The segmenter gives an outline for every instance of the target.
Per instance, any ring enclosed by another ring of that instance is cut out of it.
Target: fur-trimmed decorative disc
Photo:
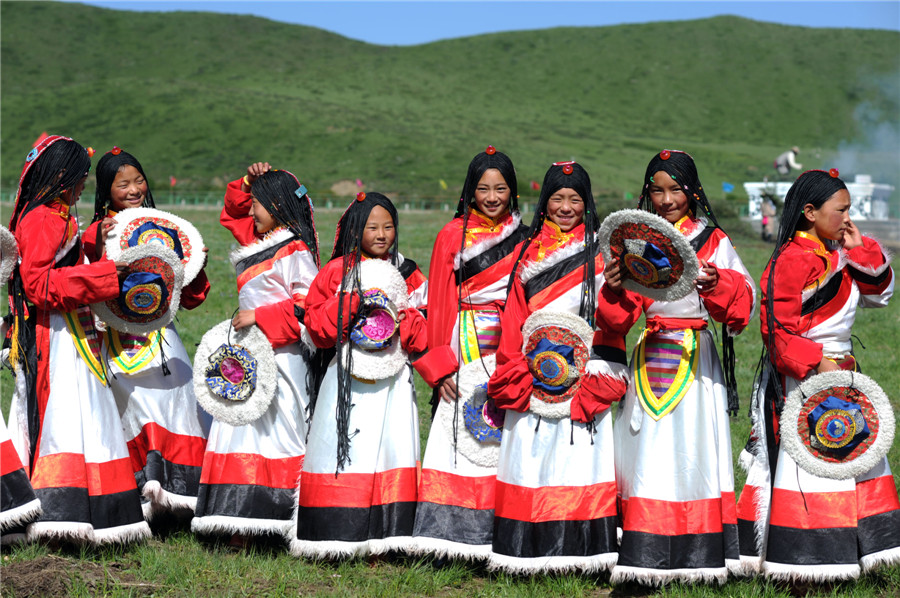
[[[240,426],[253,422],[266,412],[275,395],[277,374],[274,351],[264,333],[255,325],[234,331],[230,319],[218,324],[203,336],[195,354],[193,373],[193,384],[198,403],[215,419],[234,426]]]
[[[695,252],[685,237],[671,224],[659,216],[642,210],[628,209],[612,213],[600,224],[599,235],[603,256],[606,264],[615,258],[619,259],[623,272],[623,286],[627,289],[658,301],[675,301],[688,295],[694,290],[694,283],[699,274],[699,263]]]
[[[115,259],[129,263],[129,273],[120,286],[120,293],[117,298],[90,305],[96,315],[111,328],[133,334],[146,334],[165,327],[172,321],[179,306],[184,277],[183,268],[176,254],[167,248],[157,244],[150,244],[128,248]]]
[[[496,367],[496,356],[492,354],[464,365],[460,368],[458,391],[459,395],[458,410],[453,403],[441,400],[438,406],[436,416],[444,426],[447,437],[452,440],[454,436],[454,411],[456,411],[456,422],[455,427],[458,451],[474,464],[485,467],[497,467],[505,412],[497,407],[487,395],[487,384]]]
[[[379,380],[388,378],[398,373],[407,362],[407,354],[401,347],[397,314],[408,307],[408,292],[406,282],[398,269],[385,260],[367,259],[358,264],[361,289],[366,297],[360,308],[360,313],[364,315],[354,323],[351,342],[343,345],[342,358],[346,359],[347,351],[353,348],[351,373],[354,377],[366,380]],[[349,284],[345,284],[345,288],[350,288]]]
[[[528,317],[523,326],[523,352],[534,380],[529,411],[544,417],[558,419],[570,416],[570,401],[576,392],[590,356],[593,334],[593,328],[580,317],[569,312],[546,310],[538,310]]]
[[[203,266],[205,256],[203,251],[204,243],[199,231],[186,220],[164,211],[151,208],[130,208],[115,215],[116,225],[110,230],[106,243],[106,251],[109,259],[118,260],[121,253],[129,247],[153,243],[162,245],[175,252],[179,257],[184,268],[184,284],[188,285],[196,278]]]
[[[18,254],[17,243],[13,234],[5,226],[0,226],[0,285],[6,284],[18,260]]]
[[[862,475],[877,465],[891,447],[895,431],[895,418],[889,399],[875,381],[861,373],[841,370],[814,375],[802,383],[788,395],[781,417],[781,436],[784,449],[802,469],[817,476],[834,479],[848,479]]]

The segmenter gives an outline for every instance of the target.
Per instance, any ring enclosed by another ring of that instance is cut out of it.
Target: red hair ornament
[[[839,172],[837,168],[832,168],[828,171],[829,175],[833,178],[838,178],[840,173]]]
[[[490,145],[485,149],[485,153],[489,155],[493,155],[496,153],[496,149],[491,145]]]

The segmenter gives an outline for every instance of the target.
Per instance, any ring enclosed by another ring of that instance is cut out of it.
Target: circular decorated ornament
[[[840,480],[860,476],[875,467],[888,452],[892,444],[896,426],[894,414],[888,397],[874,380],[860,373],[841,370],[817,374],[804,381],[788,395],[781,417],[781,436],[784,449],[802,469],[816,476]]]
[[[130,208],[115,214],[116,225],[110,230],[106,243],[107,256],[112,260],[118,260],[121,253],[129,248],[141,245],[158,244],[174,252],[180,259],[184,268],[184,284],[188,285],[196,278],[203,266],[205,256],[203,251],[204,243],[199,231],[187,221],[175,215],[154,208]]]
[[[546,310],[538,310],[528,317],[523,326],[523,352],[533,379],[533,389],[529,408],[531,412],[544,417],[558,419],[570,416],[570,401],[577,391],[580,379],[585,371],[590,354],[593,337],[593,328],[580,317],[569,312]]]
[[[365,259],[359,265],[360,287],[364,296],[359,309],[357,318],[351,329],[350,342],[343,345],[341,358],[347,360],[347,352],[352,350],[351,375],[364,380],[379,380],[388,378],[398,373],[407,362],[407,355],[400,344],[398,314],[409,306],[406,282],[397,268],[388,261],[379,259]],[[350,288],[349,279],[345,284],[345,288]]]
[[[237,330],[233,329],[230,319],[218,324],[203,336],[195,354],[193,372],[193,386],[199,405],[217,420],[233,426],[241,426],[255,421],[266,412],[275,395],[277,374],[274,352],[264,333],[255,325]]]
[[[0,226],[0,285],[5,284],[8,280],[12,273],[18,260],[18,252],[17,243],[13,234],[5,226]]]
[[[146,334],[165,327],[172,321],[179,306],[184,277],[182,265],[176,254],[161,245],[152,244],[128,248],[115,259],[128,263],[129,272],[121,283],[119,297],[90,305],[96,315],[111,328],[133,334]]]
[[[623,275],[623,287],[652,299],[660,301],[675,301],[689,295],[694,289],[694,283],[700,273],[698,260],[695,252],[685,237],[671,224],[660,216],[642,210],[630,209],[613,212],[600,224],[599,235],[603,256],[606,263],[616,258],[620,261]]]
[[[484,467],[497,467],[505,413],[487,395],[487,384],[496,367],[496,357],[492,354],[464,365],[460,368],[458,389],[459,399],[457,403],[441,400],[435,416],[442,422],[447,437],[451,442],[454,437],[454,428],[459,453],[474,464]]]

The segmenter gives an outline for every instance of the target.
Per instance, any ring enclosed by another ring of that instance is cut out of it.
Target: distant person
[[[762,220],[761,229],[761,237],[763,241],[770,242],[773,240],[773,236],[776,231],[776,223],[775,218],[777,210],[774,200],[769,194],[764,194],[762,198],[761,207]]]
[[[774,167],[780,176],[785,177],[789,175],[792,169],[795,170],[802,170],[802,165],[796,162],[796,158],[799,153],[799,149],[797,146],[793,146],[790,150],[784,152],[777,157],[774,162]]]

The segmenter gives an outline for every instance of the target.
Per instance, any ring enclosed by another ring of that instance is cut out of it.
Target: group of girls
[[[850,336],[856,305],[885,306],[893,290],[893,273],[882,247],[859,232],[848,218],[850,195],[834,171],[803,173],[787,195],[777,248],[762,279],[763,376],[753,394],[753,437],[741,462],[749,467],[748,482],[736,504],[728,415],[737,410],[732,337],[745,329],[754,311],[756,286],[718,222],[688,153],[664,150],[648,163],[637,208],[663,217],[695,248],[701,271],[690,294],[676,301],[654,301],[624,288],[622,263],[604,263],[590,178],[580,163],[562,162],[549,166],[530,226],[519,216],[515,170],[509,157],[490,146],[471,161],[455,216],[437,235],[427,281],[415,262],[399,252],[398,213],[389,198],[375,191],[357,194],[339,219],[330,261],[321,265],[312,201],[297,176],[259,161],[228,186],[220,220],[241,246],[231,254],[240,298],[232,328],[259,327],[274,350],[277,373],[275,397],[261,418],[239,427],[212,420],[197,407],[191,384],[191,366],[174,324],[146,336],[125,334],[97,323],[86,304],[115,298],[128,267],[104,256],[105,239],[123,210],[154,205],[141,164],[118,147],[98,160],[94,222],[82,235],[72,212],[91,166],[87,151],[72,140],[54,135],[43,140],[27,157],[10,225],[21,255],[9,283],[12,319],[10,362],[17,373],[9,442],[3,439],[4,540],[23,530],[27,537],[96,543],[134,540],[151,534],[146,522],[159,510],[187,510],[196,533],[229,535],[236,544],[265,533],[284,536],[295,555],[316,558],[363,556],[391,551],[484,561],[491,568],[517,573],[610,570],[613,583],[723,582],[730,574],[763,574],[796,581],[850,578],[880,563],[900,563],[900,503],[886,459],[857,479],[831,482],[801,470],[779,447],[778,419],[785,394],[810,374],[854,365]],[[484,371],[490,424],[500,439],[496,460],[479,460],[459,450],[462,431],[434,416],[421,469],[413,368],[433,389],[433,415],[449,404],[460,410],[462,370],[473,363]],[[525,352],[530,323],[545,316],[587,329],[588,358],[570,400],[561,407],[536,400],[535,351]],[[395,308],[395,346],[373,361],[353,355],[364,315],[389,304]],[[182,306],[197,307],[210,291],[203,274],[182,291]],[[646,320],[629,364],[625,338],[643,315]],[[712,322],[721,324],[724,370],[716,349]]]

